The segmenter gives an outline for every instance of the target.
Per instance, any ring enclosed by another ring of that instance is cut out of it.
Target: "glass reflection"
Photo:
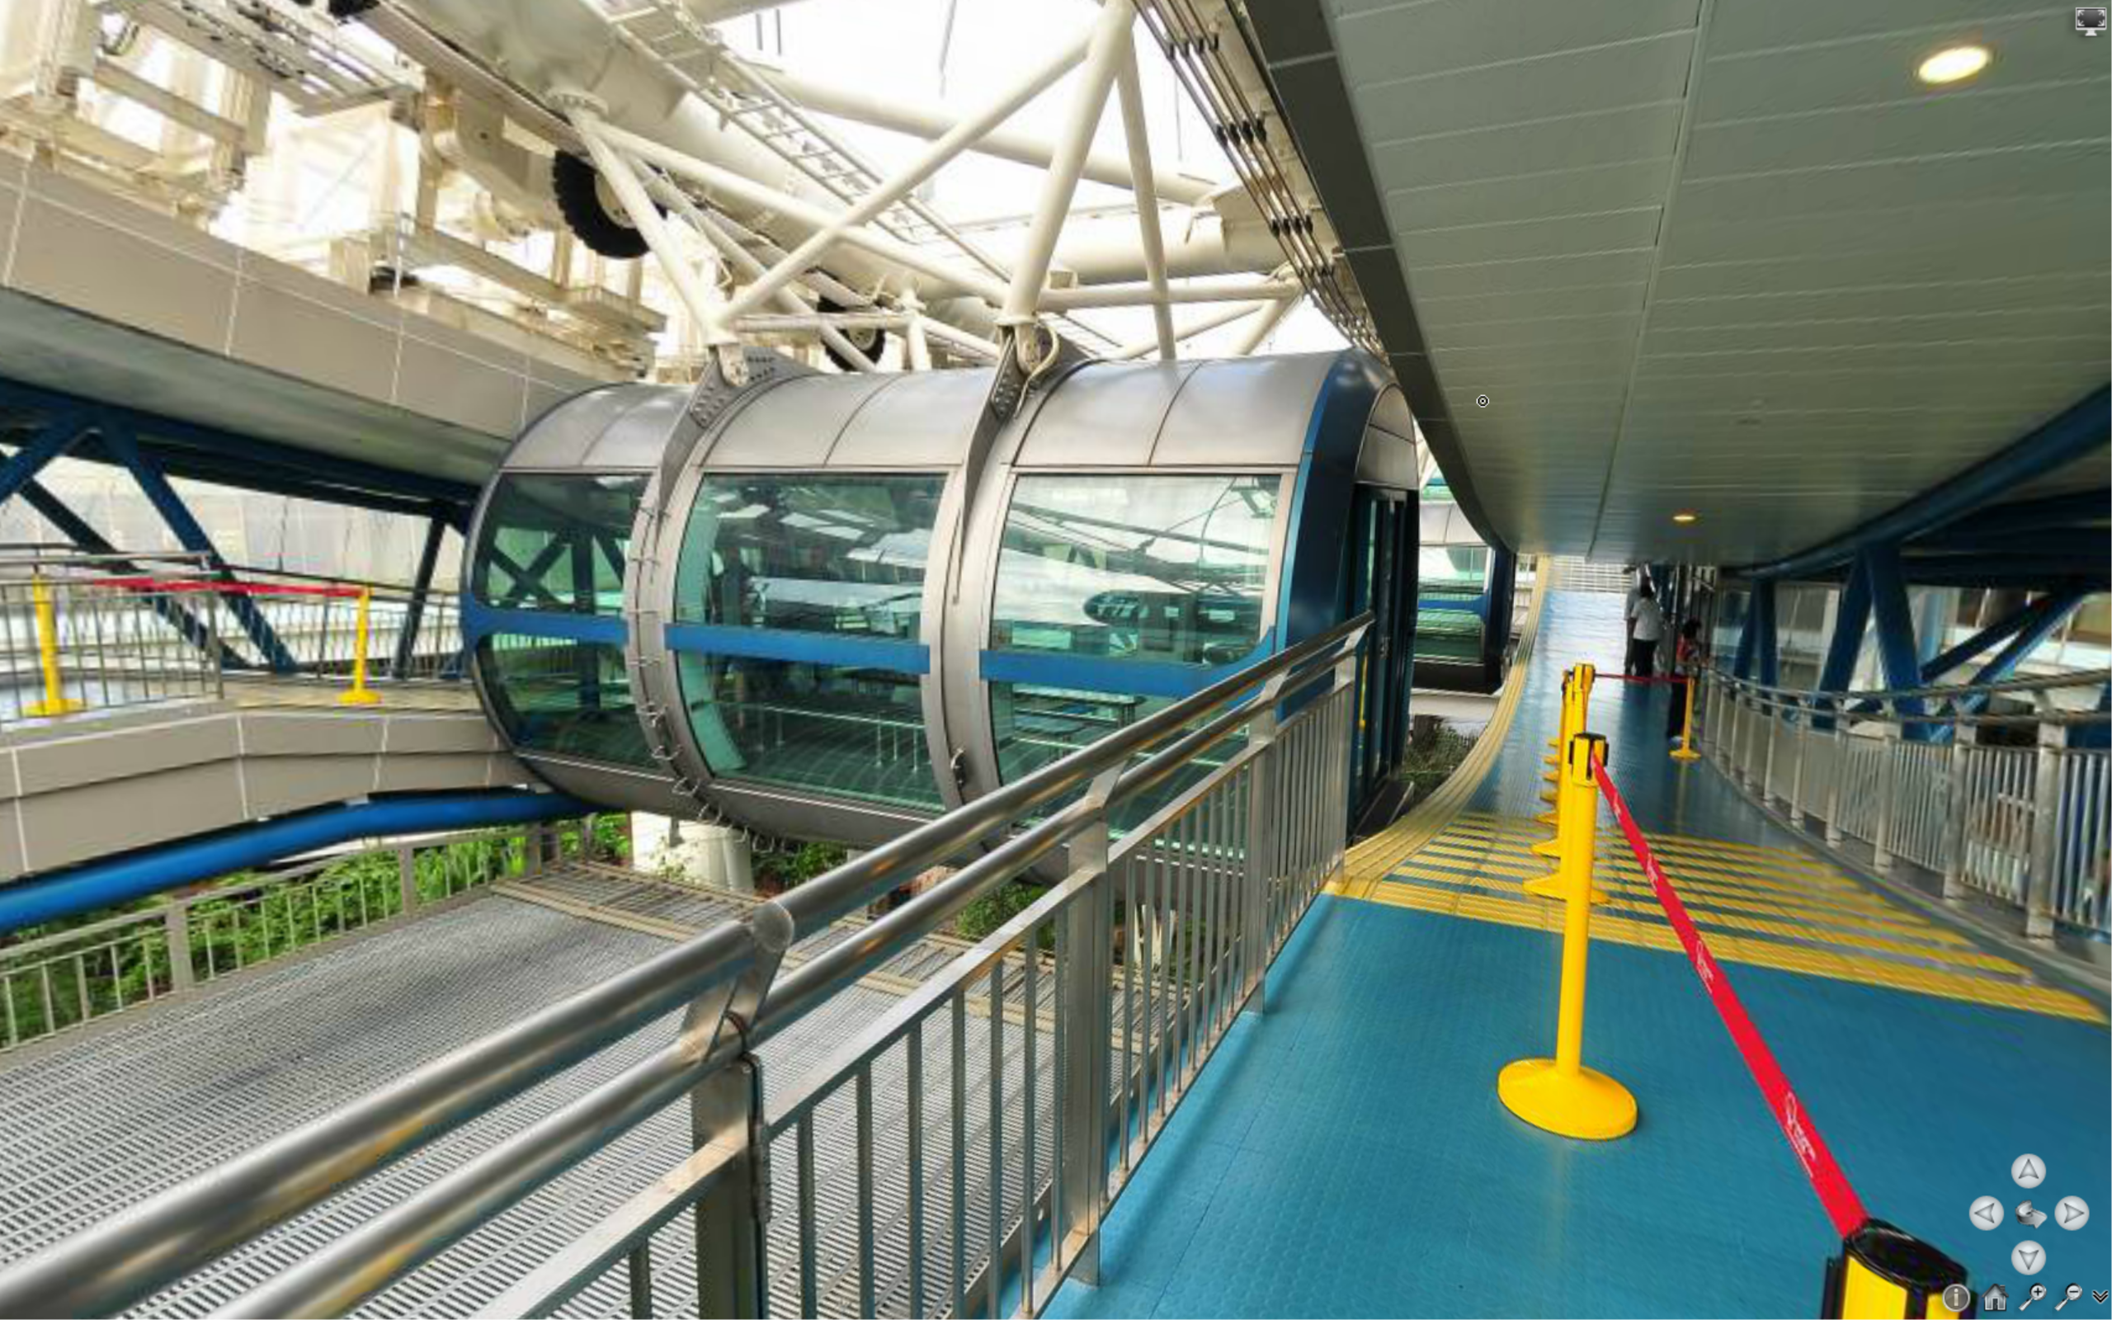
[[[622,647],[515,633],[496,633],[479,643],[478,659],[496,715],[512,742],[526,749],[639,766],[653,765],[635,712]]]
[[[729,780],[769,784],[879,804],[920,810],[938,808],[940,800],[927,749],[918,676],[882,669],[678,652],[677,663],[693,729],[713,774]]]
[[[1280,479],[1273,475],[1048,475],[1024,476],[1016,484],[1005,527],[995,590],[990,645],[1002,649],[1194,664],[1225,664],[1247,656],[1259,640]]]
[[[495,607],[615,616],[622,613],[626,552],[647,477],[637,474],[552,475],[525,474],[501,477],[487,508],[472,569],[473,589],[478,599]]]
[[[752,628],[845,633],[914,640],[918,633],[925,566],[945,477],[935,474],[792,476],[713,476],[700,487],[685,534],[677,580],[677,617],[682,620]]]

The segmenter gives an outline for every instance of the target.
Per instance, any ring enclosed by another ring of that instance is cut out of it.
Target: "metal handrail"
[[[691,1031],[613,1080],[498,1145],[235,1304],[230,1313],[280,1315],[343,1309],[370,1295],[801,1016],[1035,858],[1052,852],[1118,792],[1140,793],[1245,720],[1324,675],[1359,645],[1372,617],[1368,613],[1257,663],[756,908],[744,921],[715,928],[423,1067],[401,1080],[0,1272],[0,1315],[107,1314],[135,1305],[238,1246],[628,1034],[775,959],[785,946],[869,905],[931,866],[956,858],[1075,789],[1087,798],[997,846],[951,879],[777,980],[737,1034]],[[1177,735],[1175,743],[1133,769],[1130,759]]]
[[[1856,690],[1807,689],[1766,685],[1737,675],[1718,665],[1709,671],[1714,678],[1741,690],[1766,695],[1782,695],[1833,701],[1893,701],[1911,699],[1947,699],[1960,696],[2038,691],[2080,686],[2097,686],[2112,681],[2112,669],[2081,670],[2058,674],[2002,680],[1983,684],[1938,685],[1920,688]]]

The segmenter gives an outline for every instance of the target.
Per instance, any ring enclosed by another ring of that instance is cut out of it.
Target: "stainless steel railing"
[[[883,1296],[935,1312],[997,1311],[1013,1287],[1032,1311],[1069,1271],[1093,1268],[1101,1218],[1237,1013],[1260,999],[1265,969],[1341,860],[1349,811],[1347,774],[1361,618],[1221,681],[604,983],[421,1069],[400,1082],[0,1273],[0,1314],[101,1314],[132,1306],[341,1189],[684,1004],[684,1021],[671,1042],[592,1091],[508,1137],[239,1299],[226,1315],[338,1314],[360,1303],[649,1116],[688,1096],[695,1153],[493,1305],[494,1313],[541,1313],[597,1285],[621,1261],[634,1314],[656,1313],[652,1266],[662,1228],[691,1215],[698,1314],[818,1313],[853,1299],[869,1315]],[[1013,879],[1060,858],[1064,879],[780,1096],[767,1102],[754,1050]],[[947,880],[779,976],[786,947],[871,904],[936,863],[973,857]],[[1117,840],[1112,823],[1123,809],[1149,813]],[[821,1145],[848,1158],[817,1161]]]
[[[1808,820],[1822,826],[1831,845],[1854,839],[1870,846],[1872,866],[1887,872],[1901,859],[1941,876],[1947,899],[1977,893],[2022,910],[2027,936],[2049,938],[2062,926],[2101,936],[2112,930],[2112,791],[2104,735],[2112,714],[2095,707],[2112,673],[2099,670],[1986,684],[1859,692],[1803,691],[1763,685],[1716,670],[1703,675],[1701,742],[1705,751],[1749,796],[1801,828]]]
[[[225,695],[227,677],[234,671],[324,685],[354,685],[363,666],[365,681],[415,692],[418,684],[457,684],[465,675],[459,601],[453,593],[249,570],[221,573],[196,555],[0,555],[0,724]]]
[[[0,1054],[112,1017],[484,886],[508,872],[521,835],[516,831],[461,833],[415,839],[321,857],[252,879],[169,897],[151,907],[28,939],[0,938]]]

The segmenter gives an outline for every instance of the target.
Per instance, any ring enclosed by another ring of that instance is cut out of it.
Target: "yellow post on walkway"
[[[1700,753],[1694,750],[1692,741],[1695,703],[1695,691],[1698,681],[1698,675],[1690,673],[1685,675],[1682,685],[1684,692],[1684,714],[1680,746],[1670,753],[1672,759],[1679,761],[1692,761],[1700,759]]]
[[[1576,700],[1577,682],[1576,669],[1564,670],[1556,746],[1564,746],[1582,727]],[[1538,823],[1557,827],[1558,834],[1554,837],[1531,846],[1531,851],[1546,857],[1558,856],[1559,826],[1561,805],[1560,777],[1558,773],[1542,777],[1555,781],[1556,787],[1551,795],[1543,791],[1542,800],[1551,803],[1549,809],[1536,815],[1534,819]],[[1559,757],[1544,758],[1550,763],[1559,764]]]
[[[33,611],[45,699],[24,706],[24,714],[31,717],[56,717],[85,709],[85,703],[64,696],[59,662],[56,607],[48,585],[39,573],[32,577]]]
[[[1566,901],[1555,1057],[1516,1060],[1498,1074],[1499,1099],[1519,1118],[1545,1130],[1577,1139],[1608,1140],[1632,1132],[1638,1116],[1635,1098],[1621,1083],[1581,1064],[1597,802],[1591,762],[1604,749],[1604,738],[1581,732],[1566,745],[1563,786],[1582,790],[1562,819],[1562,875]]]
[[[1595,667],[1588,664],[1579,664],[1565,674],[1566,683],[1559,736],[1564,747],[1578,733],[1582,732],[1588,720],[1590,694],[1595,678]],[[1553,789],[1542,793],[1541,800],[1559,807],[1559,793]],[[1543,777],[1559,787],[1560,774],[1559,767]],[[1558,820],[1549,818],[1553,813],[1541,813],[1541,823],[1558,824]],[[1547,758],[1552,764],[1556,758]]]
[[[359,591],[356,616],[353,687],[338,697],[339,705],[372,705],[381,703],[381,695],[368,688],[367,681],[370,626],[371,589],[363,587]]]

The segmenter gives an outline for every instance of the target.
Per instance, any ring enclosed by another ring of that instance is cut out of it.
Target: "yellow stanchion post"
[[[1906,1320],[1977,1314],[1966,1268],[1938,1249],[1881,1220],[1871,1219],[1843,1242],[1841,1255],[1827,1260],[1820,1316],[1838,1319]]]
[[[371,588],[360,588],[356,611],[353,687],[338,697],[339,705],[372,705],[381,703],[381,695],[369,688],[367,683],[370,631]]]
[[[1700,759],[1700,755],[1693,747],[1693,727],[1695,703],[1695,689],[1698,683],[1698,675],[1690,673],[1685,676],[1682,686],[1684,690],[1684,713],[1680,746],[1669,753],[1674,760],[1688,762]]]
[[[1581,709],[1576,699],[1577,690],[1576,670],[1564,671],[1561,706],[1558,727],[1558,738],[1563,745],[1582,728]],[[1553,838],[1531,845],[1530,850],[1540,856],[1552,858],[1559,855],[1559,827],[1563,796],[1558,775],[1544,776],[1557,784],[1553,794],[1543,793],[1542,800],[1551,803],[1549,809],[1535,816],[1536,822],[1558,828]]]
[[[24,714],[31,717],[56,717],[85,709],[85,702],[65,697],[59,661],[56,607],[48,583],[38,574],[33,576],[31,585],[34,617],[44,693],[44,699],[25,706]]]
[[[1563,770],[1565,787],[1582,790],[1561,821],[1563,850],[1560,875],[1565,883],[1567,900],[1559,990],[1556,1056],[1516,1061],[1503,1068],[1498,1077],[1499,1098],[1509,1110],[1528,1123],[1556,1134],[1579,1139],[1608,1140],[1632,1132],[1638,1116],[1635,1097],[1619,1082],[1581,1064],[1597,803],[1591,762],[1605,747],[1602,737],[1580,732],[1567,745]]]

